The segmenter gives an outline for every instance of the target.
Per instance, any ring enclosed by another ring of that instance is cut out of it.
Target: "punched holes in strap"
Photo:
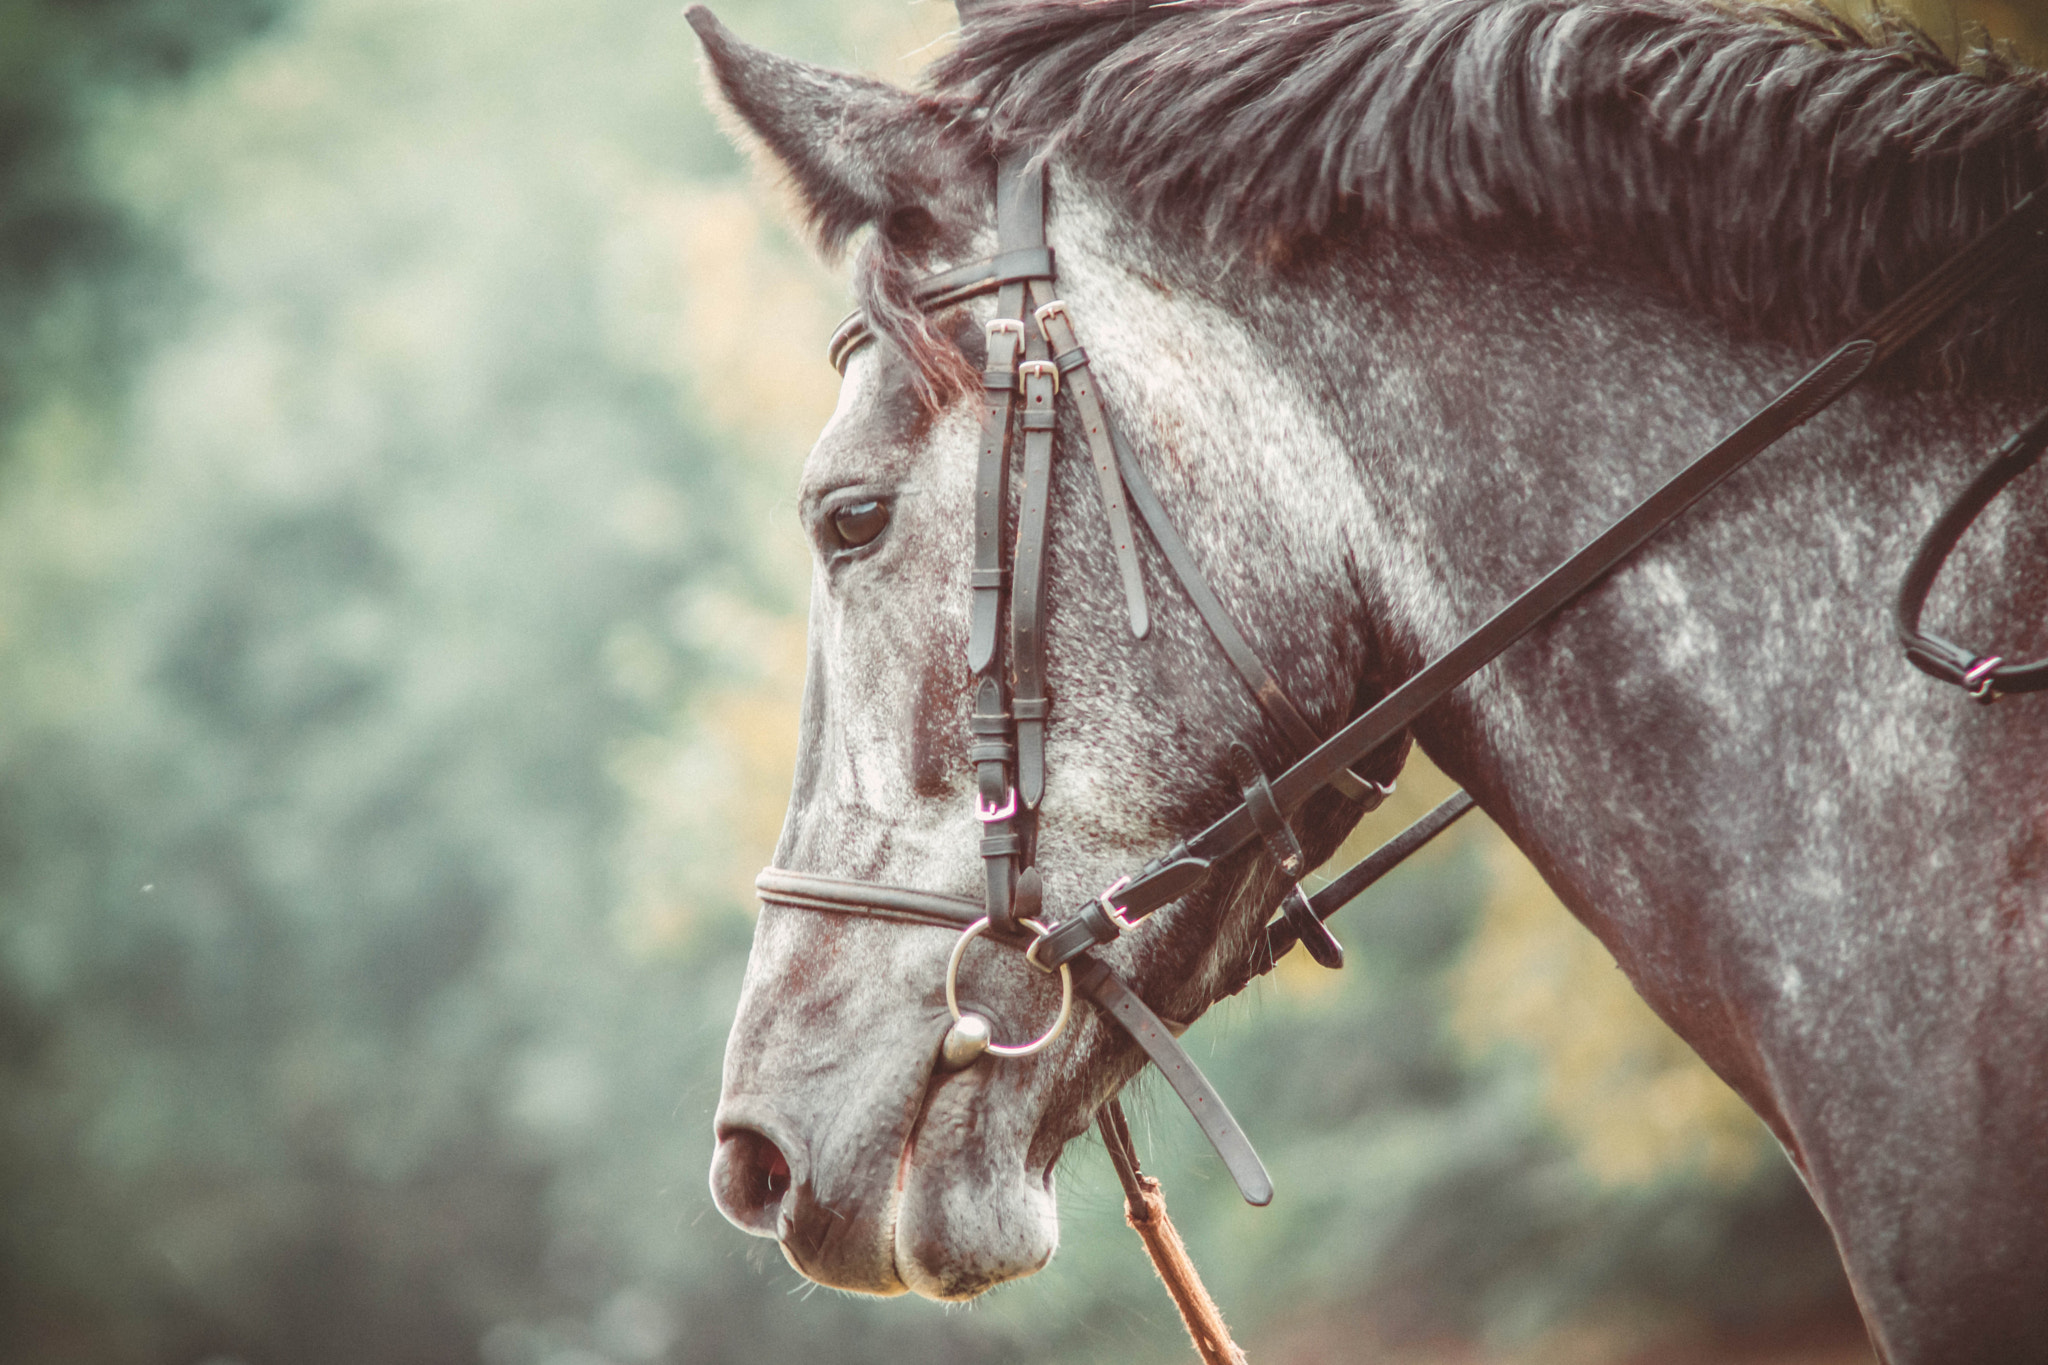
[[[1029,335],[1026,349],[1031,358],[1022,364],[1024,448],[1012,583],[1011,615],[1018,753],[1018,791],[1023,805],[1035,810],[1044,793],[1044,727],[1048,711],[1044,630],[1044,560],[1053,450],[1053,401],[1058,374],[1045,359],[1042,339]]]
[[[974,559],[967,662],[975,674],[986,674],[994,663],[1003,589],[1008,579],[1003,562],[1003,531],[1007,507],[1011,417],[1016,387],[1015,368],[1024,341],[1023,324],[1013,317],[996,317],[987,324],[988,360],[982,438],[977,464]],[[1021,291],[1007,290],[1000,303],[1021,309]]]

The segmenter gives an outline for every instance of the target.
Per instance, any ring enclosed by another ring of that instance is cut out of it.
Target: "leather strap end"
[[[999,622],[999,593],[997,589],[977,587],[973,592],[971,601],[967,658],[970,671],[977,675],[986,674],[993,663]]]
[[[1285,921],[1293,927],[1300,943],[1320,966],[1334,971],[1344,966],[1344,949],[1315,910],[1300,886],[1296,885],[1283,902],[1282,911]]]
[[[1130,558],[1130,571],[1125,574],[1126,599],[1129,628],[1134,639],[1143,639],[1148,635],[1150,623],[1148,603],[1137,571],[1135,557]]]
[[[1020,919],[1035,919],[1041,916],[1043,901],[1043,888],[1041,875],[1036,867],[1027,867],[1017,876],[1013,896],[1014,915]]]
[[[1980,660],[1975,653],[1932,633],[1920,633],[1918,637],[1903,642],[1907,659],[1918,669],[1939,680],[1956,685],[1964,685],[1966,675]]]
[[[1019,720],[1017,728],[1018,770],[1018,794],[1020,802],[1027,808],[1036,809],[1042,799],[1045,777],[1044,750],[1044,723],[1042,719]]]
[[[1016,925],[1014,887],[1015,880],[1014,863],[1005,857],[988,857],[986,862],[985,911],[993,930],[1000,934],[1014,931]]]
[[[1247,1204],[1265,1206],[1275,1194],[1272,1180],[1243,1131],[1220,1096],[1162,1020],[1105,964],[1090,958],[1075,966],[1075,987],[1110,1015],[1138,1044],[1176,1092],[1225,1165]]]

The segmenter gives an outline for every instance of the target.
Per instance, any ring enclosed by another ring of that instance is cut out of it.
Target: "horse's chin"
[[[1059,1239],[1052,1171],[1030,1172],[1025,1161],[1025,1145],[992,1141],[985,1115],[975,1112],[983,1101],[981,1079],[972,1071],[936,1077],[900,1161],[895,1204],[894,1245],[896,1272],[908,1290],[931,1300],[956,1301],[974,1298],[999,1284],[1035,1273],[1050,1261]]]

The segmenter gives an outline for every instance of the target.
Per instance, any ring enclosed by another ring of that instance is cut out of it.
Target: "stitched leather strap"
[[[967,662],[975,674],[986,674],[993,664],[1006,575],[1003,559],[1004,533],[1008,509],[1011,418],[1016,391],[1016,367],[1023,340],[1022,325],[1014,313],[1021,310],[1022,292],[1020,285],[1014,291],[1006,289],[987,331],[988,364],[984,374],[984,414],[982,440],[978,457],[974,514],[975,537]]]
[[[1035,810],[1044,791],[1044,729],[1049,707],[1046,686],[1044,615],[1044,563],[1053,451],[1056,372],[1046,363],[1043,339],[1034,333],[1027,338],[1027,359],[1022,380],[1024,449],[1011,601],[1012,657],[1016,680],[1015,706],[1019,755],[1018,786],[1022,803]]]
[[[1018,736],[1006,673],[998,658],[998,638],[1007,581],[1004,550],[1009,498],[1010,437],[1019,355],[1027,340],[1021,317],[1030,271],[1051,269],[1050,254],[1043,251],[1044,171],[1021,152],[1011,152],[996,164],[994,194],[1001,254],[988,264],[987,278],[999,288],[995,317],[989,321],[983,430],[976,475],[974,564],[971,576],[968,659],[971,670],[980,677],[973,720],[974,746],[970,756],[977,771],[976,816],[983,829],[978,851],[984,862],[985,912],[993,930],[1004,935],[1017,929],[1015,894],[1021,868],[1029,866],[1031,811],[1020,808]]]
[[[759,898],[768,903],[809,910],[853,913],[905,923],[961,930],[983,917],[982,903],[970,898],[771,867],[762,869],[754,881]]]
[[[1012,902],[1021,844],[1013,822],[1018,810],[1010,772],[1015,761],[1012,718],[1005,707],[1004,690],[998,677],[986,674],[977,686],[975,707],[970,719],[972,742],[969,756],[976,774],[976,813],[982,832],[978,851],[985,864],[985,913],[994,928],[1005,930],[1015,929]]]
[[[1860,334],[1876,346],[1875,364],[1889,358],[1963,299],[1971,295],[2048,241],[2048,187],[2028,193],[1963,249],[1929,273],[1867,323]]]

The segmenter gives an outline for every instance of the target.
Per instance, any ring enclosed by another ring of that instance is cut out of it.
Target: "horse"
[[[1908,32],[1865,32],[1815,11],[1662,0],[1046,0],[978,6],[919,93],[769,55],[690,11],[732,123],[787,181],[821,252],[856,250],[852,283],[872,342],[848,353],[838,406],[806,462],[797,509],[815,552],[800,752],[777,868],[979,898],[970,606],[990,297],[925,308],[916,280],[994,254],[991,159],[1028,155],[1047,177],[1046,238],[1102,400],[1212,586],[1319,735],[1328,735],[1444,650],[2048,177],[2048,82],[1989,55],[1965,70]],[[1469,792],[1611,953],[1645,1000],[1769,1125],[1828,1222],[1876,1349],[1892,1365],[2038,1359],[2048,1326],[2048,716],[2022,699],[1984,707],[1910,668],[1890,635],[1890,597],[1928,526],[1991,446],[2048,398],[2048,272],[2036,252],[1414,722],[1413,742]],[[722,1212],[816,1282],[865,1293],[963,1300],[1044,1266],[1058,1243],[1053,1162],[1146,1060],[1130,1038],[1086,1006],[1040,1054],[943,1065],[951,974],[1003,1038],[1038,1032],[1061,1006],[1058,980],[958,931],[764,900],[726,1055],[711,1185]],[[1045,777],[1033,842],[1044,907],[1075,906],[1240,799],[1234,747],[1271,773],[1303,751],[1230,673],[1153,537],[1134,537],[1151,619],[1135,630],[1092,462],[1063,454],[1045,496]],[[1290,879],[1256,843],[1098,954],[1175,1028],[1245,980]],[[1930,620],[2014,654],[2043,642],[2043,498],[2022,487],[1971,530],[1930,601]],[[1290,822],[1310,865],[1328,856],[1366,807],[1357,790],[1323,789]],[[1069,413],[1060,449],[1088,449]]]

